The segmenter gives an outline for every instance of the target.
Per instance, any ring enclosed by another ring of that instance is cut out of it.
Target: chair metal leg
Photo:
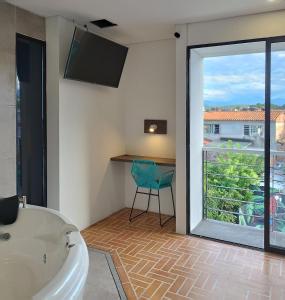
[[[171,188],[171,192],[172,198],[173,207],[174,217],[176,217],[176,213],[174,199],[172,186],[169,188]]]
[[[160,193],[158,189],[158,196],[157,194],[158,198],[158,202],[159,210],[160,226],[162,227],[163,226],[161,218],[161,214],[160,201]]]
[[[132,214],[135,202],[137,194],[138,188],[137,186],[136,190],[133,202],[131,210],[129,217],[129,221],[131,222],[132,218]]]
[[[173,218],[177,217],[176,216],[175,208],[174,199],[172,187],[171,185],[170,189],[171,187],[171,192],[173,207],[174,215],[168,218],[162,223],[161,216],[160,206],[160,202],[159,189],[158,192],[158,197],[159,209],[160,225],[162,227],[169,221]]]
[[[149,191],[148,204],[146,212],[148,212],[149,208],[151,195],[152,190],[151,187]]]
[[[176,216],[175,206],[174,199],[172,186],[170,187],[171,191],[172,200],[174,215],[168,218],[163,222],[162,221],[161,209],[160,196],[160,191],[158,190],[157,196],[156,194],[152,194],[152,189],[149,190],[149,193],[141,192],[138,191],[138,187],[137,186],[136,190],[132,206],[131,211],[129,216],[129,220],[130,222],[134,219],[148,212],[150,204],[151,195],[159,197],[158,198],[158,204],[159,212],[160,226],[163,227],[167,222],[173,218],[177,217]],[[135,203],[136,199],[136,197],[138,193],[144,194],[148,195],[148,201],[147,208],[146,210],[141,212],[134,216],[132,216]]]
[[[140,213],[139,213],[133,217],[132,216],[133,211],[136,198],[136,197],[139,192],[138,193],[138,188],[137,186],[136,191],[133,202],[131,210],[129,217],[129,222],[130,222],[134,219],[142,215],[143,214],[148,212],[150,201],[151,193],[151,189],[150,189],[148,200],[148,205],[146,210]]]

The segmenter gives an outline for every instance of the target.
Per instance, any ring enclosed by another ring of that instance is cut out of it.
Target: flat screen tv
[[[65,70],[64,78],[93,83],[113,87],[118,87],[126,58],[128,50],[128,48],[89,32],[76,27],[75,29]]]

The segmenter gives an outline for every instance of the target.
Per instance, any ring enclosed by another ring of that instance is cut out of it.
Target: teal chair
[[[169,171],[165,172],[160,172],[155,162],[148,160],[134,160],[132,165],[131,172],[133,178],[137,186],[129,218],[130,222],[141,215],[148,212],[149,208],[150,200],[151,196],[155,196],[158,197],[158,203],[160,223],[161,227],[171,219],[175,217],[175,207],[172,187],[172,183],[174,175],[174,170]],[[169,218],[162,223],[161,213],[160,194],[160,190],[165,188],[170,188],[171,192],[173,207],[174,215]],[[137,194],[141,194],[148,195],[148,202],[146,210],[134,216],[132,216]],[[139,191],[139,188],[148,189],[148,192]],[[152,193],[153,189],[157,191],[157,194]]]

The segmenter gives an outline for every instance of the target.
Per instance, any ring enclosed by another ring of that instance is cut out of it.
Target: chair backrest
[[[146,160],[134,160],[132,165],[131,172],[132,175],[138,187],[149,188],[150,188],[154,187],[157,171],[157,166],[154,161]]]

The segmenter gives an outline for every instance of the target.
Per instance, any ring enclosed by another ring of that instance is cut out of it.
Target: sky
[[[227,56],[204,58],[204,100],[205,106],[223,106],[240,104],[245,105],[260,103],[264,104],[265,82],[265,53],[256,53],[254,54],[248,54]],[[272,93],[271,95],[272,103],[280,105],[285,104],[285,51],[272,52]]]

